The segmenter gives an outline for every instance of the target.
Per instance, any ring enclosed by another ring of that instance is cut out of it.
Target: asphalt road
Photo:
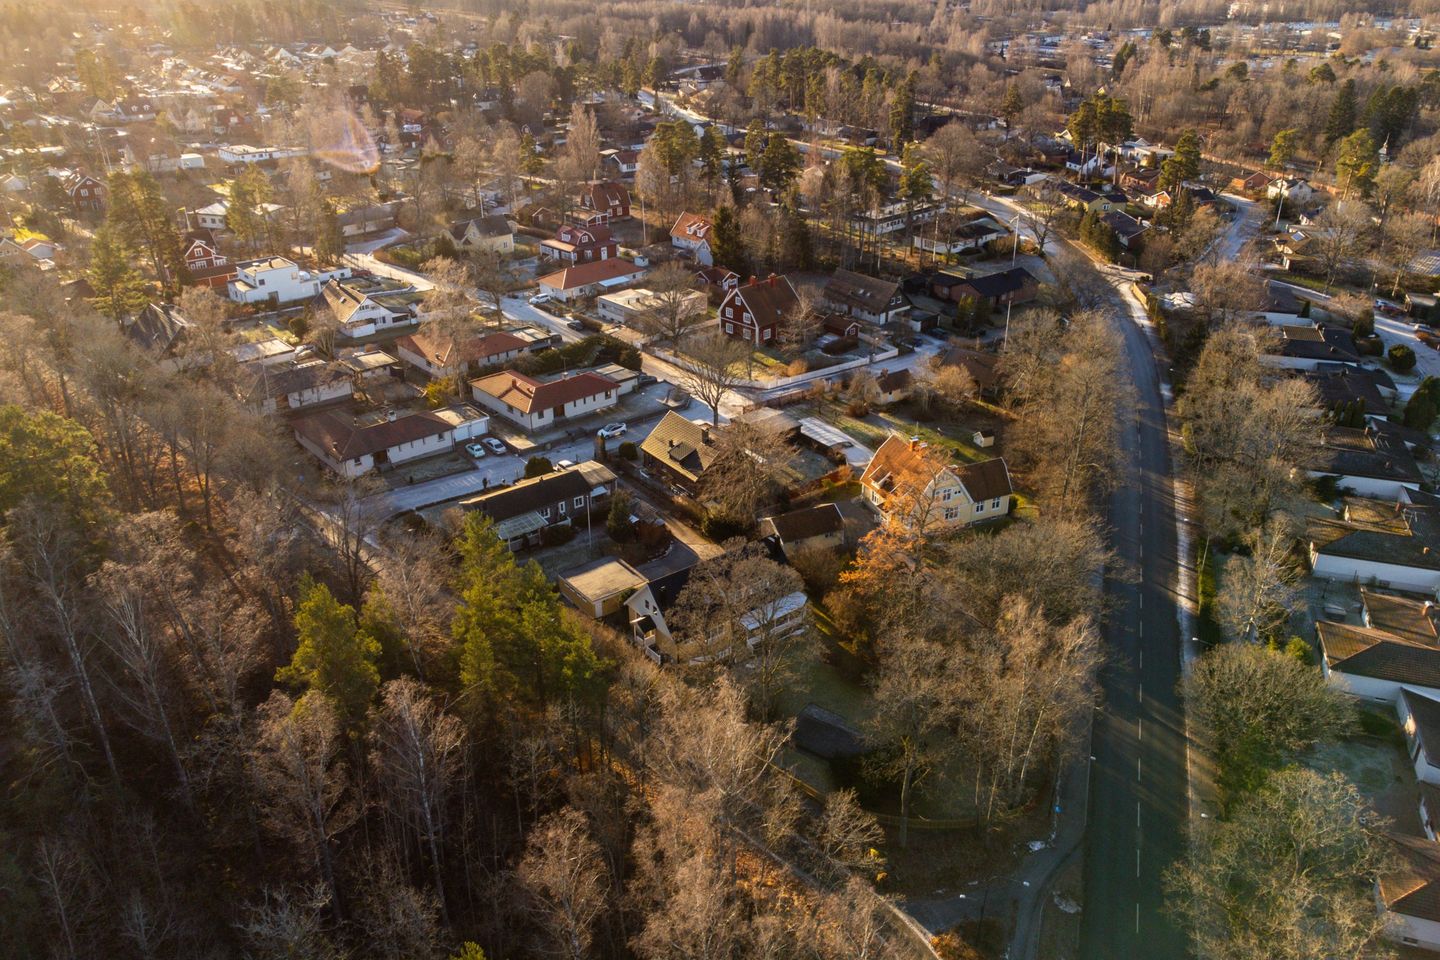
[[[1174,484],[1161,377],[1150,340],[1152,333],[1137,303],[1109,284],[1093,292],[1111,306],[1128,380],[1134,385],[1133,405],[1121,414],[1122,465],[1110,503],[1111,542],[1118,558],[1105,584],[1109,609],[1104,632],[1110,653],[1102,677],[1104,702],[1094,721],[1084,862],[1085,893],[1080,956],[1089,960],[1175,960],[1186,955],[1186,940],[1164,910],[1162,880],[1165,869],[1182,853],[1188,810],[1185,728],[1176,690],[1182,667],[1177,597],[1179,563]]]

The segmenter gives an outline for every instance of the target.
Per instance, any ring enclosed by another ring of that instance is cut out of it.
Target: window
[[[725,313],[727,318],[734,318],[734,311],[733,307],[727,307]]]
[[[956,507],[947,507],[944,512],[944,520],[951,521],[957,519],[959,515],[959,509]]]
[[[729,323],[725,323],[725,330],[726,334],[733,334],[733,325]]]
[[[952,489],[945,489],[942,493],[941,500],[942,498],[942,502],[947,502],[951,500],[953,493]]]
[[[579,509],[585,506],[585,497],[582,496],[574,498],[573,503],[574,508]]]
[[[559,515],[565,515],[567,506],[565,501],[561,501],[557,504]]]
[[[995,498],[992,503],[992,509],[999,509],[1003,498]]]
[[[773,328],[766,328],[764,331],[764,340],[770,340],[772,336],[773,332]]]
[[[980,513],[984,512],[985,506],[984,502],[978,502],[975,507],[975,512]]]
[[[541,517],[547,520],[550,518],[551,511],[550,508],[546,507],[540,511]]]
[[[612,399],[612,391],[606,390],[604,395],[606,399]]]

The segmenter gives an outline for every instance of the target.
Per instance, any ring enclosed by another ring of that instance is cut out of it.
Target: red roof
[[[618,384],[605,376],[591,372],[584,372],[555,381],[542,382],[516,371],[506,371],[470,382],[474,388],[524,413],[529,413],[561,407],[567,403],[618,389]]]
[[[538,282],[542,285],[563,290],[571,290],[593,284],[616,280],[628,276],[644,274],[644,269],[623,258],[609,258],[566,268],[540,278]]]

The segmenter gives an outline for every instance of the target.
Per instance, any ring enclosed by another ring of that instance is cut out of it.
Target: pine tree
[[[334,203],[328,197],[321,202],[319,216],[317,220],[314,253],[319,262],[327,265],[339,262],[345,252],[343,233]]]
[[[1014,83],[1007,87],[1001,107],[1001,113],[1006,125],[1007,135],[1026,108],[1024,99],[1019,89]]]
[[[326,586],[307,577],[301,582],[299,603],[295,616],[297,647],[290,664],[276,671],[276,681],[304,686],[323,695],[331,704],[342,721],[353,728],[362,720],[379,684],[379,674],[376,664],[381,653],[381,643],[359,626],[354,608],[337,600]]]
[[[133,263],[131,250],[114,226],[104,225],[96,232],[91,250],[91,258],[87,278],[96,294],[92,303],[100,313],[117,320],[130,315],[144,307],[148,299],[144,282]]]
[[[1325,143],[1329,145],[1349,135],[1355,128],[1357,106],[1354,79],[1347,79],[1340,86],[1331,105],[1324,132]]]
[[[748,259],[739,221],[733,208],[727,205],[723,205],[717,208],[712,219],[711,242],[712,255],[716,264],[726,267],[743,276],[749,272]]]
[[[1360,128],[1340,141],[1335,163],[1337,179],[1342,187],[1342,198],[1357,191],[1362,196],[1367,195],[1373,186],[1378,163],[1378,151],[1369,131]]]

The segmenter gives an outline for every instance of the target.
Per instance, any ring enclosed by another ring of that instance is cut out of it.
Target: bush
[[[554,471],[553,465],[549,459],[545,457],[536,455],[532,457],[527,461],[524,474],[527,479],[542,476]]]
[[[640,351],[636,347],[630,346],[621,351],[615,362],[620,366],[627,369],[635,371],[640,371],[642,367],[642,359]]]
[[[1404,344],[1395,344],[1388,350],[1387,357],[1390,365],[1395,371],[1403,374],[1413,370],[1416,365],[1416,357],[1413,349]]]
[[[1373,315],[1362,315],[1355,318],[1352,325],[1352,332],[1355,337],[1361,339],[1367,338],[1373,335],[1374,331],[1374,322]]]
[[[626,543],[635,538],[636,530],[630,520],[631,512],[631,497],[625,490],[617,490],[613,495],[606,521],[606,530],[611,539],[618,543]]]
[[[310,320],[307,313],[303,312],[290,318],[287,324],[287,328],[295,336],[303,340],[310,328]]]
[[[568,543],[574,539],[577,534],[576,528],[570,524],[554,524],[542,529],[541,540],[543,546],[556,546]]]
[[[631,441],[623,441],[617,449],[617,455],[622,459],[629,461],[635,461],[638,456],[638,449],[635,443]]]

